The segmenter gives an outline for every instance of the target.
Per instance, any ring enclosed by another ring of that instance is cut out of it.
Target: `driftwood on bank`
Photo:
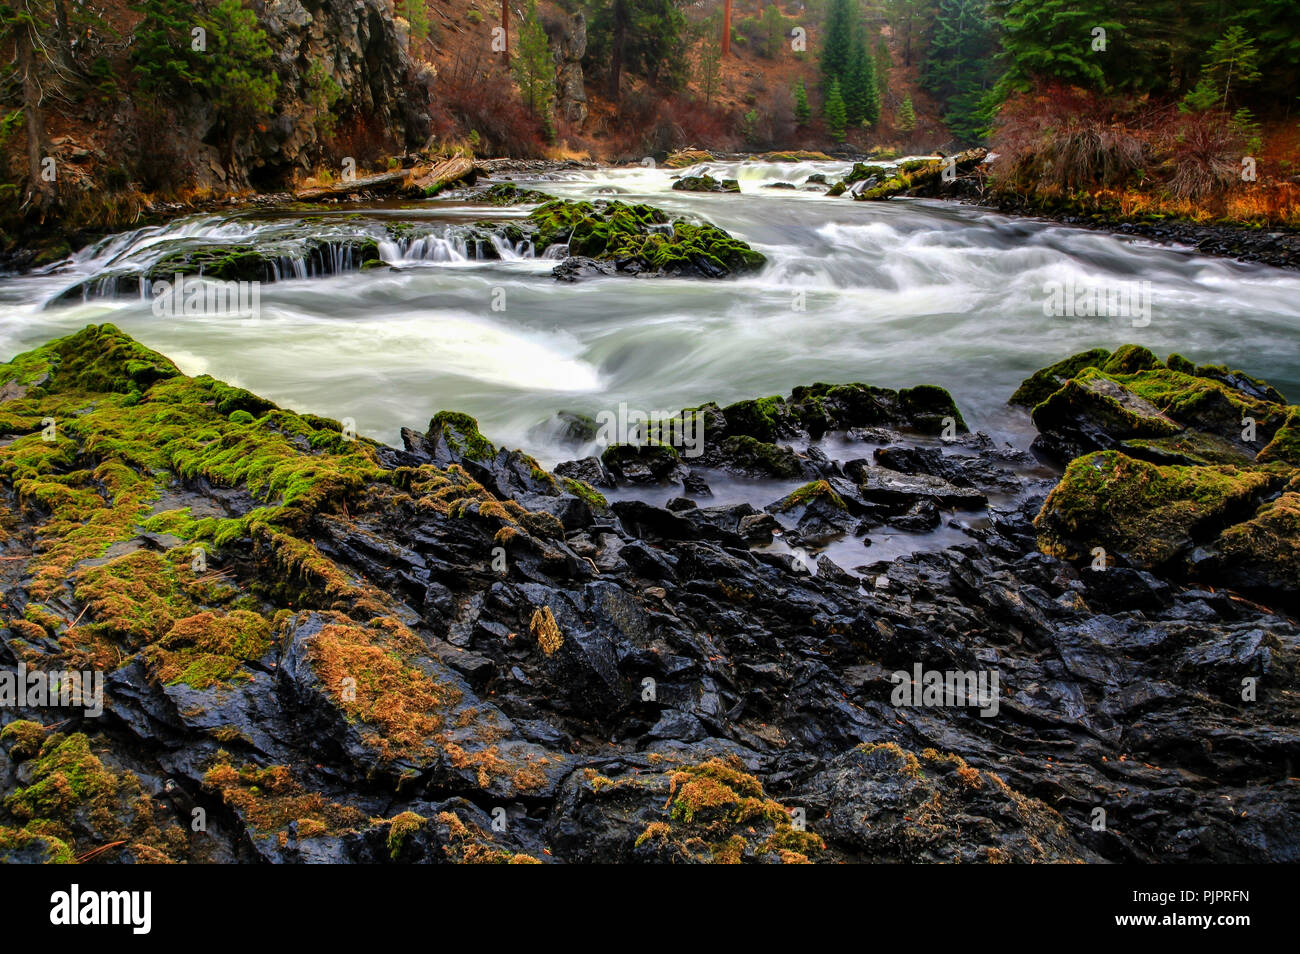
[[[370,176],[358,177],[329,185],[302,190],[295,193],[295,199],[308,202],[335,199],[363,193],[388,196],[420,197],[433,195],[451,185],[459,183],[471,184],[486,171],[468,158],[455,157],[432,163],[425,162],[408,169],[402,169]]]

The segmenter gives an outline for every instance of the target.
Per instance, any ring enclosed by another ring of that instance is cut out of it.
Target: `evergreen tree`
[[[697,82],[705,97],[706,106],[711,103],[711,99],[717,89],[720,80],[722,55],[720,45],[716,39],[719,30],[715,29],[706,34],[702,42],[699,55],[697,71]],[[716,18],[710,18],[710,23]]]
[[[995,60],[997,45],[984,0],[939,0],[928,52],[922,71],[921,83],[938,101],[944,112],[944,121],[957,138],[967,142],[976,141],[989,122],[989,116],[983,105],[987,93],[997,79]]]
[[[523,100],[531,115],[540,117],[549,139],[554,133],[551,109],[555,93],[555,71],[554,60],[547,35],[541,22],[536,0],[529,0],[525,15],[519,26],[511,67]]]
[[[430,20],[425,0],[400,0],[398,7],[398,14],[408,21],[410,31],[411,40],[422,41],[429,36],[430,28]]]
[[[763,46],[762,53],[767,58],[774,58],[778,55],[787,32],[788,26],[787,20],[781,13],[776,3],[769,3],[764,9],[760,22],[762,32]]]
[[[1059,81],[1079,86],[1101,89],[1107,86],[1106,67],[1119,68],[1116,56],[1106,60],[1106,53],[1093,50],[1094,30],[1100,28],[1107,31],[1107,46],[1116,39],[1122,27],[1107,16],[1110,5],[1106,0],[997,0],[1002,12],[1000,23],[1003,34],[1003,51],[1006,70],[998,84],[998,94],[1002,97],[1013,91],[1029,89],[1035,80],[1044,79]]]
[[[795,118],[801,124],[807,124],[811,118],[811,111],[804,82],[801,78],[796,84],[793,93]]]
[[[874,63],[877,85],[881,100],[883,100],[887,92],[889,71],[892,65],[892,58],[885,35],[881,34],[877,38],[874,53]]]
[[[898,111],[898,125],[900,130],[906,132],[910,132],[916,127],[916,117],[912,101],[910,96],[905,98]]]
[[[848,125],[858,126],[864,123],[872,125],[879,121],[880,98],[876,78],[873,59],[868,52],[862,24],[860,20],[855,33],[850,65],[843,89]]]
[[[1234,26],[1229,28],[1210,50],[1203,71],[1203,78],[1211,83],[1216,93],[1221,94],[1220,105],[1226,110],[1234,86],[1248,85],[1258,80],[1261,74],[1257,67],[1258,53],[1243,27]]]
[[[205,74],[203,78],[203,89],[224,126],[227,168],[232,170],[236,140],[258,120],[273,110],[279,80],[271,68],[272,52],[267,34],[259,26],[256,14],[239,0],[221,0],[202,21],[207,33],[207,51],[204,55]]]
[[[847,119],[845,103],[842,96],[839,80],[833,78],[824,106],[824,116],[828,129],[837,141],[843,141],[845,137],[845,131]]]
[[[681,89],[689,75],[689,38],[686,19],[682,10],[683,0],[580,0],[586,10],[588,25],[588,42],[583,64],[587,76],[604,75],[611,100],[619,100],[623,71],[641,75],[653,86],[670,90]]]
[[[200,24],[194,5],[186,0],[136,0],[130,5],[132,10],[142,14],[143,18],[135,30],[129,57],[140,90],[154,97],[168,98],[181,93],[201,82],[204,64],[202,60],[203,53],[193,48],[192,29]]]
[[[833,81],[846,79],[853,54],[854,20],[853,0],[831,0],[827,15],[820,62],[824,89],[829,90]]]

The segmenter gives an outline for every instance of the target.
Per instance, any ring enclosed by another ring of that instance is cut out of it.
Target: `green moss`
[[[40,750],[48,733],[43,725],[29,720],[17,720],[4,726],[0,731],[0,744],[5,747],[10,758],[15,762],[21,762],[35,756]]]
[[[791,479],[801,476],[802,469],[796,454],[790,449],[759,441],[747,435],[740,435],[727,438],[720,443],[721,451],[726,458],[745,469],[761,472],[770,476]]]
[[[1143,568],[1157,568],[1182,554],[1196,538],[1231,522],[1231,518],[1269,488],[1275,479],[1265,473],[1227,466],[1162,466],[1140,461],[1112,450],[1075,458],[1045,502],[1035,521],[1041,549],[1050,554],[1073,560],[1088,558],[1092,548],[1099,546],[1112,553],[1123,553]]]
[[[411,811],[404,811],[390,820],[387,844],[391,858],[395,860],[399,857],[403,844],[408,836],[425,824],[427,818]]]
[[[783,398],[778,395],[762,398],[737,402],[721,409],[726,421],[726,434],[731,435],[747,435],[760,441],[770,443],[780,435],[790,415]]]
[[[1060,388],[1068,380],[1087,368],[1099,368],[1111,357],[1108,350],[1099,348],[1079,353],[1036,372],[1029,378],[1024,381],[1010,399],[1009,404],[1031,408],[1043,402]]]
[[[530,221],[535,230],[534,245],[539,253],[554,244],[567,244],[570,255],[617,261],[621,267],[632,261],[655,271],[673,272],[689,268],[717,276],[760,268],[766,261],[764,256],[714,226],[669,219],[667,213],[649,205],[602,201],[594,203],[557,200],[542,205],[530,214]]]
[[[0,826],[0,864],[34,863],[49,864],[72,864],[75,860],[72,850],[66,842],[48,833],[32,831],[28,828],[13,828]]]
[[[784,513],[806,505],[818,499],[824,500],[839,510],[845,510],[846,506],[842,498],[833,489],[826,480],[817,480],[805,484],[782,499],[777,506],[777,510]]]
[[[1240,578],[1256,577],[1265,580],[1277,590],[1295,595],[1300,589],[1300,492],[1288,492],[1263,505],[1251,519],[1230,527],[1222,533],[1217,543],[1220,559],[1219,564]],[[1216,569],[1214,577],[1221,572]]]
[[[244,663],[260,659],[271,648],[270,628],[265,618],[254,612],[236,610],[220,616],[206,611],[176,621],[169,630],[146,654],[153,676],[166,684],[184,683],[197,690],[227,683],[239,673]]]
[[[925,433],[937,434],[944,430],[946,419],[951,419],[957,432],[964,433],[969,430],[949,392],[935,385],[921,385],[900,390],[898,396],[902,412],[915,428]]]
[[[602,510],[608,507],[608,501],[606,497],[586,482],[577,479],[562,477],[561,482],[569,492],[583,500],[594,510]]]
[[[1148,348],[1127,343],[1115,351],[1099,370],[1111,375],[1133,374],[1142,371],[1163,369],[1164,365]]]
[[[1183,428],[1181,424],[1164,415],[1158,405],[1128,389],[1115,379],[1089,367],[1078,373],[1045,400],[1033,408],[1032,415],[1035,424],[1040,431],[1050,431],[1062,426],[1073,427],[1077,420],[1085,420],[1117,439],[1147,437],[1166,437],[1179,433]]]
[[[513,182],[504,182],[494,184],[470,196],[472,201],[499,206],[507,206],[528,203],[541,203],[552,201],[554,197],[533,189],[521,188]]]
[[[77,806],[114,793],[117,785],[115,777],[90,750],[89,741],[84,734],[63,735],[57,732],[45,741],[38,756],[30,761],[29,768],[31,783],[7,796],[3,805],[14,817],[24,821],[40,818],[62,817]]]
[[[484,461],[492,459],[496,454],[496,447],[480,433],[476,419],[466,414],[450,411],[440,411],[430,420],[429,431],[430,435],[440,432],[450,448],[459,455],[473,460]]]
[[[1287,415],[1281,427],[1275,432],[1271,441],[1259,453],[1256,459],[1262,463],[1279,462],[1300,468],[1300,406],[1290,406],[1287,411]]]

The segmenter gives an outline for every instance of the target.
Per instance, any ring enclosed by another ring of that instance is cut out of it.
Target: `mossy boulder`
[[[1196,544],[1212,541],[1226,527],[1251,512],[1276,481],[1268,473],[1227,466],[1159,466],[1113,451],[1102,451],[1073,460],[1059,484],[1052,490],[1035,522],[1043,551],[1074,561],[1091,560],[1093,548],[1100,547],[1141,569],[1157,569],[1188,555]]]
[[[1295,544],[1297,472],[1300,460],[1300,409],[1287,405],[1281,393],[1257,377],[1221,366],[1197,366],[1177,353],[1163,363],[1145,348],[1128,344],[1112,354],[1100,349],[1079,354],[1035,374],[1013,395],[1013,402],[1032,406],[1037,448],[1069,463],[1059,484],[1049,495],[1035,521],[1042,550],[1083,563],[1098,546],[1112,559],[1143,569],[1164,570],[1183,577],[1234,586],[1286,602],[1294,600],[1295,581],[1300,574],[1300,551]]]
[[[855,200],[879,201],[902,195],[919,196],[940,194],[947,181],[944,177],[945,169],[951,169],[956,176],[969,174],[986,160],[987,151],[981,148],[964,151],[948,158],[931,160],[914,160],[901,164],[895,174],[874,187],[853,193]]]
[[[181,249],[165,254],[148,269],[146,275],[151,281],[172,280],[176,274],[195,275],[222,281],[271,281],[277,278],[281,261],[285,257],[307,261],[313,274],[333,274],[338,263],[359,270],[367,264],[381,261],[377,240],[364,236],[334,237],[307,236],[298,241],[289,243],[251,246],[205,246]]]
[[[483,203],[498,206],[509,206],[521,204],[542,203],[550,201],[555,198],[541,191],[521,187],[512,182],[503,182],[491,185],[468,196],[468,201]]]
[[[538,254],[555,244],[566,244],[569,256],[612,262],[618,271],[629,274],[653,274],[719,278],[757,270],[767,262],[763,255],[715,226],[671,219],[665,211],[643,204],[627,204],[615,201],[577,202],[556,200],[542,205],[529,215]]]
[[[963,433],[969,430],[951,395],[943,388],[933,385],[921,385],[900,390],[898,394],[902,414],[913,428],[926,434],[940,434],[949,429],[954,433]]]
[[[805,475],[804,465],[792,449],[761,441],[747,435],[739,435],[726,438],[721,442],[720,449],[726,468],[736,473],[749,476],[762,476],[789,479],[796,479]]]
[[[1024,381],[1010,399],[1009,404],[1031,408],[1047,399],[1068,381],[1086,368],[1100,368],[1109,358],[1111,353],[1105,349],[1098,348],[1079,353],[1038,371]]]
[[[726,193],[740,193],[740,189],[737,179],[725,179],[719,180],[707,175],[699,175],[697,176],[685,176],[674,182],[672,188],[677,191]]]
[[[683,469],[678,450],[669,444],[656,440],[650,439],[638,444],[619,443],[608,446],[601,455],[601,461],[614,476],[622,480],[634,483],[655,482],[680,477]]]
[[[845,502],[826,480],[819,480],[810,482],[798,488],[773,505],[771,509],[779,513],[787,513],[802,507],[806,507],[817,501],[823,501],[831,507],[842,511],[847,509]]]
[[[783,398],[779,396],[762,398],[737,402],[721,409],[726,421],[726,436],[745,435],[764,442],[772,442],[779,436],[786,436],[793,432],[790,412]]]

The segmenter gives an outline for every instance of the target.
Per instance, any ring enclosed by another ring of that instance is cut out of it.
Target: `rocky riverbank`
[[[1005,214],[1044,218],[1074,226],[1143,237],[1160,243],[1190,247],[1202,254],[1285,268],[1300,268],[1300,234],[1293,229],[1256,226],[1226,222],[1189,222],[1163,215],[1123,215],[1117,211],[1091,207],[1083,201],[1064,197],[1044,198],[994,186],[983,167],[987,151],[977,148],[942,159],[905,161],[896,170],[858,161],[846,176],[830,186],[828,195],[847,195],[856,200],[885,200],[897,197],[939,198],[991,207]]]
[[[1033,376],[1014,398],[1032,409],[1043,455],[1068,465],[1064,473],[970,431],[943,389],[810,385],[787,396],[685,410],[643,441],[547,471],[524,453],[496,448],[467,416],[444,411],[393,449],[206,377],[190,378],[110,325],[92,327],[0,365],[0,576],[4,667],[104,673],[103,715],[72,698],[4,697],[0,735],[0,857],[5,860],[376,861],[1286,861],[1300,859],[1297,710],[1295,407],[1250,375],[1129,349],[1081,354]],[[874,561],[871,542],[946,531],[962,539]],[[981,693],[933,692],[931,673],[968,674]],[[725,480],[753,487],[752,503],[713,502]]]

